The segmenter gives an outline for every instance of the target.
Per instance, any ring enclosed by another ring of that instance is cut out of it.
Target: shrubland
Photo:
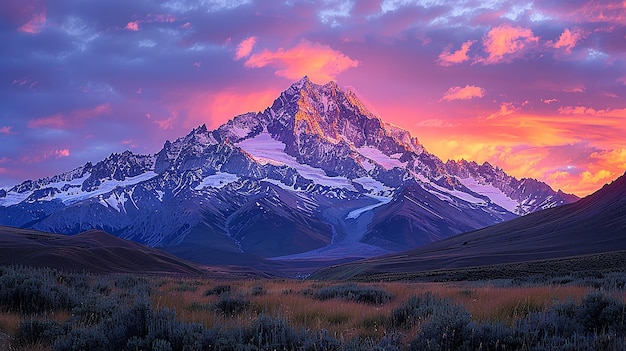
[[[201,277],[168,277],[117,275],[104,276],[63,272],[52,269],[0,266],[0,349],[15,350],[598,350],[626,349],[626,310],[624,287],[626,275],[619,273],[600,273],[544,279],[455,282],[399,282],[353,283],[281,279],[220,281]]]

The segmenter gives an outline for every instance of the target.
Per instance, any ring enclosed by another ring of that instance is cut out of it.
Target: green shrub
[[[370,304],[383,304],[393,299],[393,296],[382,289],[373,287],[368,287],[351,284],[346,284],[344,285],[331,286],[320,289],[313,294],[314,297],[320,300],[326,300],[335,298],[344,300]]]
[[[47,320],[27,319],[20,323],[16,338],[17,343],[21,345],[34,345],[38,344],[43,345],[49,345],[60,336],[64,334],[64,330],[58,321],[54,320]]]
[[[234,315],[242,312],[246,310],[250,307],[250,301],[247,300],[240,296],[233,296],[229,294],[222,294],[219,299],[214,306],[215,310],[223,314],[228,315]]]
[[[425,294],[417,296],[411,296],[405,304],[393,310],[391,317],[391,324],[396,327],[409,328],[419,324],[436,311],[442,309],[442,306],[450,303],[429,292]]]
[[[230,285],[218,285],[210,289],[206,290],[203,295],[205,296],[216,295],[220,295],[222,294],[231,292],[232,288]]]

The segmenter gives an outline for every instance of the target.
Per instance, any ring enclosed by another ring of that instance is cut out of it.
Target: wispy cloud
[[[439,63],[443,66],[450,66],[454,64],[458,64],[469,60],[470,58],[468,54],[470,47],[476,42],[471,40],[463,43],[460,49],[456,51],[452,52],[446,50],[442,52],[439,56]]]
[[[252,36],[245,39],[238,44],[237,49],[235,55],[235,59],[238,60],[242,59],[249,56],[256,43],[258,37]]]
[[[470,85],[463,86],[465,87],[455,86],[450,88],[443,94],[442,100],[448,101],[457,100],[466,100],[470,99],[483,97],[485,93],[484,89],[478,86]]]
[[[42,9],[42,11],[34,13],[30,19],[25,23],[21,25],[18,29],[18,31],[31,34],[36,34],[42,31],[47,22],[46,15],[46,11]]]
[[[0,134],[4,134],[7,135],[11,134],[15,134],[15,133],[12,126],[3,126],[1,127],[0,128]]]

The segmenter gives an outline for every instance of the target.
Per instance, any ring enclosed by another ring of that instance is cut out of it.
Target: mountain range
[[[461,233],[482,228],[578,200],[575,196],[551,189],[547,184],[530,178],[518,179],[487,163],[479,164],[468,161],[443,161],[429,152],[408,132],[385,122],[368,111],[352,91],[343,89],[333,82],[318,86],[305,77],[280,94],[271,106],[260,112],[240,114],[213,131],[203,125],[172,142],[166,141],[162,149],[153,155],[142,155],[127,151],[55,176],[23,182],[8,189],[0,189],[0,225],[72,235],[94,229],[102,230],[119,237],[168,251],[180,257],[205,264],[233,264],[291,268],[311,262],[322,264],[370,257],[411,249]]]
[[[619,178],[590,195],[574,203],[544,210],[503,223],[460,235],[404,252],[369,259],[321,270],[316,273],[315,278],[336,279],[377,280],[425,278],[449,279],[460,274],[465,280],[470,273],[486,272],[490,279],[502,275],[510,278],[532,273],[553,273],[560,270],[569,275],[577,271],[601,270],[622,271],[626,268],[626,173]]]

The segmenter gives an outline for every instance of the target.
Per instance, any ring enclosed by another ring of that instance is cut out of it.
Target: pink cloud
[[[134,140],[130,139],[126,140],[124,140],[120,142],[121,144],[131,148],[136,148],[138,145]]]
[[[439,56],[439,61],[440,65],[445,66],[452,66],[450,65],[461,63],[469,60],[468,51],[475,41],[465,41],[459,50],[453,52],[447,51],[442,52]]]
[[[582,39],[583,35],[582,31],[576,29],[572,30],[566,28],[560,36],[558,41],[552,46],[557,49],[562,48],[568,53],[572,51],[570,50],[575,47],[578,42]]]
[[[79,117],[85,118],[89,118],[97,116],[103,114],[109,113],[111,112],[111,108],[110,104],[106,103],[108,104],[101,104],[92,109],[86,110],[77,110],[74,114]]]
[[[531,30],[527,28],[517,27],[513,27],[509,25],[503,25],[492,28],[483,39],[483,45],[488,57],[478,60],[486,64],[493,64],[502,62],[512,57],[526,49],[530,44],[537,43],[539,38],[534,36]]]
[[[50,128],[61,129],[65,127],[67,123],[66,119],[62,115],[59,114],[40,118],[31,120],[27,122],[27,126],[32,129],[41,128]]]
[[[464,87],[456,86],[449,88],[443,96],[442,100],[450,101],[455,100],[465,100],[474,98],[479,97],[483,97],[485,93],[484,89],[480,87],[471,85],[467,85]]]
[[[4,126],[0,128],[0,134],[14,134],[14,132],[12,130],[13,127],[9,126]]]
[[[160,129],[165,130],[169,130],[173,129],[175,125],[176,118],[177,117],[173,114],[168,117],[168,118],[160,120],[155,120],[154,123],[156,123]]]
[[[125,28],[126,29],[130,31],[138,31],[139,29],[139,22],[137,21],[131,21],[133,22],[128,22]]]
[[[131,31],[139,31],[140,24],[147,23],[174,23],[177,19],[176,17],[170,14],[148,14],[142,19],[132,21],[128,22],[124,29]],[[181,26],[184,28],[189,28],[190,24],[186,23]]]
[[[45,160],[50,159],[57,159],[70,156],[70,150],[67,148],[63,149],[56,149],[48,150],[44,152],[31,156],[24,156],[20,158],[20,162],[25,163],[38,163]]]
[[[174,15],[168,14],[148,14],[146,17],[146,22],[151,22],[168,23],[172,23],[176,21],[177,19]]]
[[[588,23],[598,22],[610,24],[626,25],[626,17],[625,13],[626,5],[622,0],[616,1],[613,0],[609,1],[583,1],[580,6],[573,7],[556,5],[549,14],[561,19],[571,22]]]
[[[245,66],[249,68],[259,68],[267,66],[271,66],[277,68],[275,74],[292,80],[296,80],[301,78],[306,75],[313,81],[323,83],[335,79],[338,74],[350,68],[357,67],[360,61],[354,60],[342,53],[333,49],[326,45],[302,39],[297,45],[289,49],[285,49],[281,48],[276,51],[265,50],[260,53],[254,54],[245,62]]]
[[[31,78],[24,78],[16,79],[12,81],[12,85],[20,86],[27,86],[32,89],[33,88],[39,83],[35,80],[29,79]]]
[[[28,128],[50,128],[61,129],[68,126],[76,127],[78,122],[82,120],[89,119],[102,115],[107,114],[111,112],[111,108],[110,104],[101,104],[91,109],[81,109],[73,111],[65,115],[61,114],[57,114],[31,120],[27,124]]]
[[[18,27],[18,31],[31,34],[36,34],[42,31],[46,23],[46,10],[39,12],[35,13],[29,21]]]
[[[55,158],[68,157],[70,156],[70,150],[68,149],[62,149],[60,150],[54,150],[52,153],[52,154]]]
[[[237,48],[235,55],[235,59],[238,60],[249,56],[257,40],[257,37],[253,36],[247,38],[240,42]]]

